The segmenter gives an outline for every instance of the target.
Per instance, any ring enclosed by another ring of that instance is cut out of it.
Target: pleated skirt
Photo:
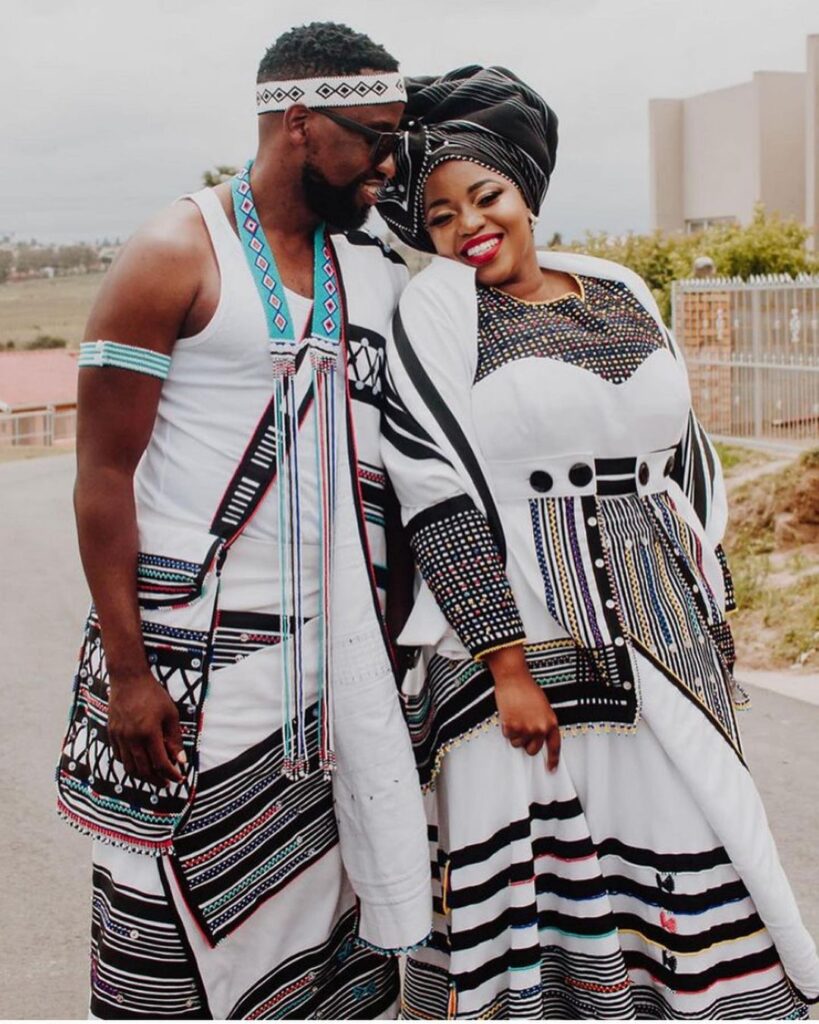
[[[779,861],[761,802],[748,769],[699,709],[646,660],[639,658],[643,713],[636,734],[590,733],[565,737],[558,771],[550,774],[543,758],[512,748],[496,725],[447,752],[435,790],[426,796],[434,888],[435,924],[431,943],[407,959],[402,1014],[404,1018],[799,1019],[808,1016],[805,1000],[819,997],[819,962]]]

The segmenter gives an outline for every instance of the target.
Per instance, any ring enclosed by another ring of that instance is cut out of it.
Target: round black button
[[[569,482],[578,487],[583,487],[589,484],[593,478],[593,473],[592,469],[588,464],[578,463],[572,466],[568,473]]]
[[[642,462],[639,467],[638,474],[638,479],[641,485],[645,486],[649,480],[649,468],[646,462]]]
[[[542,470],[538,470],[531,473],[529,480],[532,488],[542,493],[548,492],[553,487],[553,477],[547,472]]]
[[[668,459],[665,465],[664,470],[664,475],[669,477],[672,473],[675,465],[675,458],[673,453]]]

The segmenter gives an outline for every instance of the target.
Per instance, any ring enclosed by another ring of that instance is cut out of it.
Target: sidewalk
[[[0,931],[0,1018],[85,1018],[87,1014],[90,843],[55,818],[53,768],[66,719],[75,657],[88,602],[76,550],[71,502],[74,462],[70,455],[0,465],[0,491],[3,511],[0,550],[4,585],[0,590],[0,665],[0,697],[6,710],[0,752],[0,876],[4,878],[3,927]],[[754,685],[750,688],[755,708],[740,717],[748,758],[763,797],[784,866],[788,872],[809,931],[819,937],[819,890],[815,855],[819,844],[819,781],[815,753],[819,731],[819,699],[797,701]],[[785,677],[784,684],[802,684],[802,679]],[[767,682],[743,673],[748,682]]]

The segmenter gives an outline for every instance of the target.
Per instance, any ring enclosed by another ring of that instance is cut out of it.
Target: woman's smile
[[[503,242],[503,237],[501,233],[482,234],[467,241],[460,249],[460,255],[463,260],[473,266],[482,266],[492,261],[497,255]]]

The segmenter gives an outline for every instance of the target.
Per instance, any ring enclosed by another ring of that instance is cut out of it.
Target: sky
[[[587,230],[620,233],[649,229],[648,158],[648,99],[687,96],[749,80],[755,70],[804,71],[806,35],[819,32],[819,0],[411,0],[333,0],[0,0],[0,235],[59,243],[127,237],[140,223],[180,195],[200,187],[203,170],[216,164],[241,164],[255,149],[254,73],[263,51],[283,30],[314,20],[343,21],[381,43],[400,60],[405,74],[438,73],[469,63],[506,65],[543,94],[560,118],[557,166],[537,230],[540,241],[559,231],[565,240],[580,238]]]

